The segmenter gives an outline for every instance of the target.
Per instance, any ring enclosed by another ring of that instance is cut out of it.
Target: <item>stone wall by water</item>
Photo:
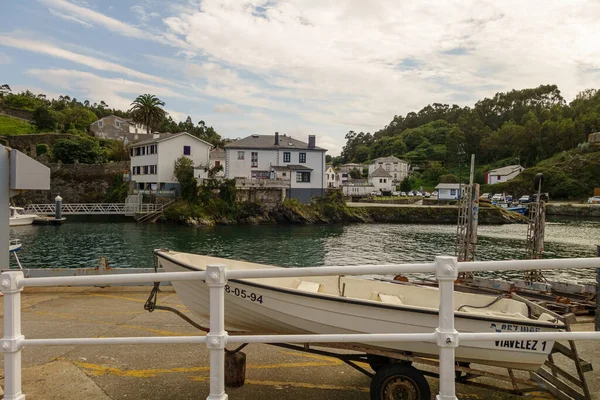
[[[21,195],[14,198],[16,204],[21,205],[35,203],[54,203],[54,198],[59,194],[63,199],[63,203],[94,203],[105,202],[109,191],[123,176],[123,171],[128,169],[129,162],[115,162],[106,164],[62,164],[58,163],[46,164],[51,170],[51,189],[48,191],[28,191]]]
[[[265,209],[271,209],[283,201],[286,197],[286,188],[244,188],[236,187],[236,200],[239,202],[249,202],[260,203]]]

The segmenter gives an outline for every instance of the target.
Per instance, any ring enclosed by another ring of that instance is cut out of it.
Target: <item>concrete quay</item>
[[[23,351],[23,391],[29,399],[76,399],[97,400],[120,399],[172,399],[177,400],[207,398],[209,381],[208,352],[204,345],[116,345],[112,346],[28,346]],[[102,288],[70,287],[66,288],[26,288],[22,295],[22,325],[25,338],[110,337],[204,335],[172,313],[164,311],[146,312],[143,308],[151,287],[112,287]],[[293,351],[266,345],[250,345],[243,350],[247,355],[246,383],[242,388],[226,389],[230,399],[297,399],[368,400],[370,379],[337,359]],[[504,399],[519,398],[506,393],[457,384],[458,397],[462,399]],[[159,295],[159,304],[174,307],[185,313],[190,314],[171,287],[164,287]],[[580,354],[592,362],[600,359],[600,346],[591,342],[578,342]],[[600,372],[592,371],[586,375],[594,398],[600,399]],[[553,398],[548,394],[540,391],[527,394],[527,398]],[[428,378],[433,393],[437,393],[437,379]],[[577,330],[593,329],[591,323],[576,325]]]

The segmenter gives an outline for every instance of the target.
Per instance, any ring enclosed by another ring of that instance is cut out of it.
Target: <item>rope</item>
[[[486,308],[491,306],[503,298],[507,298],[508,297],[504,294],[502,294],[498,296],[498,297],[488,304],[483,306],[476,306],[465,304],[466,305],[462,305],[456,310],[458,311],[462,311],[460,310],[464,307],[470,307],[475,309],[479,309]]]
[[[160,282],[154,282],[154,285],[148,298],[144,305],[144,309],[152,313],[155,310],[161,310],[168,311],[172,312],[187,322],[194,327],[201,331],[208,333],[210,332],[210,329],[204,327],[197,323],[177,309],[170,307],[157,305],[157,297],[159,290]],[[234,354],[240,351],[248,345],[248,343],[245,343],[233,350],[229,350],[225,347],[224,350],[227,354]],[[155,262],[155,271],[157,271],[158,266]]]

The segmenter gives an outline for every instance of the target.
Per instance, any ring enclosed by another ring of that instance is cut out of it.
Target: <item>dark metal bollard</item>
[[[239,387],[243,386],[245,382],[246,366],[246,354],[240,351],[233,353],[225,353],[225,387]]]
[[[596,270],[596,302],[595,323],[595,331],[600,331],[600,268]],[[597,245],[597,256],[600,257],[600,245]]]
[[[57,196],[55,199],[55,218],[56,220],[60,220],[62,216],[62,199],[59,194]]]

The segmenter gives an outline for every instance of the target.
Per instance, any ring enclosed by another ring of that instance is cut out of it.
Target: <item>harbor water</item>
[[[245,260],[287,267],[296,267],[432,261],[435,255],[454,255],[456,227],[449,225],[419,225],[365,224],[298,226],[281,225],[267,226],[220,226],[202,229],[160,224],[136,224],[129,220],[97,221],[78,221],[71,217],[63,226],[29,226],[10,228],[11,238],[21,239],[24,249],[18,253],[24,268],[69,268],[96,267],[100,258],[106,255],[110,267],[125,267],[136,268],[153,266],[152,250],[160,248],[205,254],[219,257]],[[545,258],[592,257],[596,256],[596,244],[600,244],[600,220],[585,220],[564,219],[548,221],[546,228]],[[512,224],[497,226],[480,226],[477,250],[477,260],[525,259],[527,225]],[[545,276],[573,282],[593,282],[596,274],[588,269],[573,272],[549,271]],[[521,273],[508,271],[497,274],[506,277],[520,277]]]

